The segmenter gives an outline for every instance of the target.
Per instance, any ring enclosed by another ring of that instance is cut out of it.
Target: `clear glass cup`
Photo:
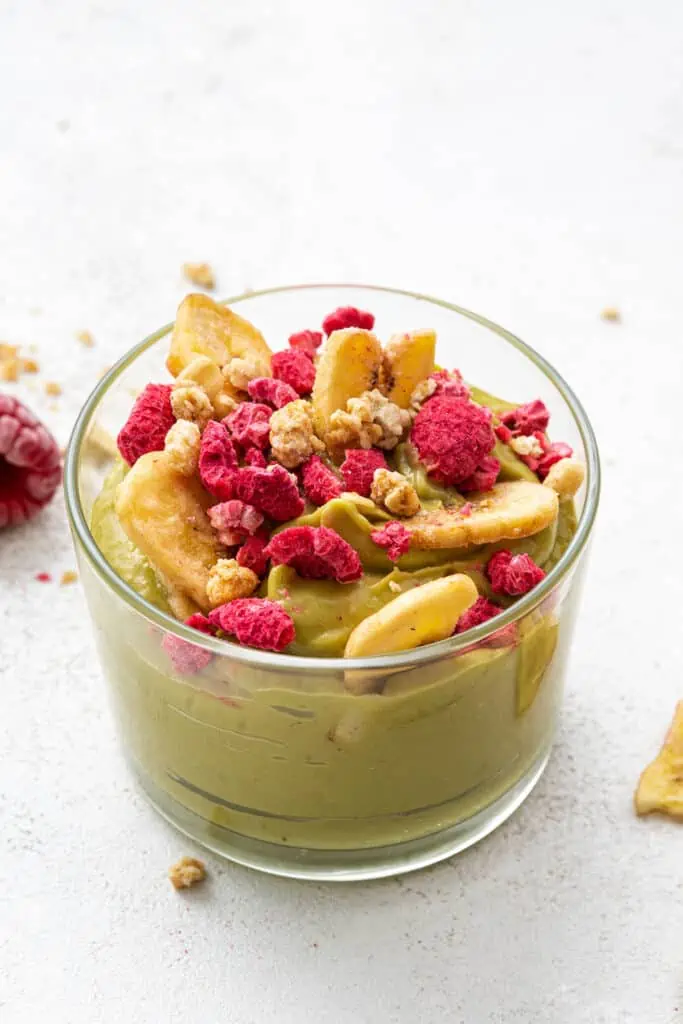
[[[155,608],[118,577],[101,554],[89,530],[90,510],[111,463],[98,442],[102,429],[114,436],[127,416],[134,393],[148,382],[168,379],[164,368],[170,324],[136,346],[98,383],[77,420],[66,458],[65,488],[72,531],[99,652],[127,759],[152,804],[175,826],[210,849],[244,865],[287,876],[335,880],[370,878],[402,873],[444,859],[476,842],[506,820],[532,790],[547,763],[556,727],[586,553],[599,497],[599,460],[593,431],[579,402],[564,380],[540,355],[502,328],[452,304],[398,290],[359,286],[319,285],[274,289],[226,300],[259,327],[274,348],[283,347],[290,332],[319,324],[326,313],[340,304],[373,310],[381,337],[420,326],[437,329],[439,364],[462,369],[467,380],[512,401],[542,397],[552,412],[552,438],[569,442],[587,465],[586,482],[577,500],[578,528],[561,559],[541,584],[495,620],[457,637],[404,653],[350,660],[291,656],[256,650],[202,636]],[[211,653],[214,658],[198,675],[184,676],[174,669],[161,643],[169,633]],[[517,645],[501,645],[501,631],[514,622],[520,634]]]

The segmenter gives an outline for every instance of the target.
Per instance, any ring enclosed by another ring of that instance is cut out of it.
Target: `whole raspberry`
[[[525,553],[514,555],[508,550],[502,550],[495,553],[489,561],[486,570],[492,588],[495,593],[517,596],[525,594],[544,579],[546,574],[533,560],[529,555]]]
[[[513,436],[528,435],[534,434],[536,431],[545,432],[548,427],[550,416],[548,409],[540,399],[536,399],[504,414],[501,418],[503,425],[507,426],[512,432]]]
[[[246,465],[260,468],[264,468],[268,465],[267,460],[263,452],[259,448],[252,446],[244,450],[243,459]]]
[[[50,501],[61,481],[61,462],[59,449],[54,438],[23,404],[9,396],[0,394],[0,527],[18,525],[30,519]]]
[[[253,506],[265,515],[279,522],[283,522],[301,515],[305,506],[298,489],[296,478],[283,467],[278,464],[273,464],[265,469],[250,466],[239,469],[236,473],[234,479],[234,496]]]
[[[355,327],[360,329],[371,330],[375,322],[375,318],[373,314],[358,309],[350,306],[348,307],[340,307],[326,316],[322,323],[323,331],[328,335],[337,330]]]
[[[434,381],[436,385],[433,395],[448,395],[455,397],[465,399],[470,397],[470,390],[464,382],[460,371],[456,369],[452,371],[443,370],[437,371],[431,374],[429,379]]]
[[[410,438],[430,476],[447,485],[457,485],[472,475],[494,446],[495,438],[491,425],[491,415],[489,411],[469,401],[446,395],[436,395],[423,405],[414,422]]]
[[[148,384],[136,400],[126,423],[118,434],[117,443],[120,454],[129,465],[133,465],[139,457],[149,452],[162,450],[167,432],[176,421],[171,405],[171,386],[162,384]]]
[[[296,391],[299,396],[304,396],[310,393],[314,384],[316,370],[311,360],[301,349],[290,349],[275,353],[272,357],[272,368],[273,376],[287,384]]]
[[[347,490],[366,496],[370,495],[374,473],[378,469],[388,469],[387,461],[382,451],[374,449],[352,449],[346,450],[345,459],[340,468]]]
[[[545,479],[551,467],[558,462],[573,455],[573,450],[571,446],[562,442],[556,442],[551,444],[547,451],[538,462],[537,471],[541,480]]]
[[[268,599],[254,598],[240,598],[220,606],[212,611],[209,616],[210,622],[224,632],[235,636],[239,643],[266,650],[281,651],[296,638],[293,620],[279,604]]]
[[[213,654],[206,650],[170,633],[165,635],[162,641],[162,647],[169,657],[175,669],[180,673],[186,675],[195,675],[208,665],[213,658]],[[184,624],[208,635],[215,635],[215,629],[207,618],[199,612],[186,619]]]
[[[284,564],[291,566],[302,578],[319,579],[334,579],[340,583],[352,582],[362,577],[362,567],[358,554],[335,530],[325,527],[300,526],[286,529],[272,537],[266,551],[275,565]]]
[[[211,420],[202,432],[199,461],[199,475],[204,488],[211,494],[221,500],[227,500],[232,497],[233,480],[238,464],[236,452],[228,431],[224,424]]]
[[[269,542],[269,533],[265,530],[261,530],[254,535],[248,538],[237,551],[236,558],[239,565],[250,569],[260,577],[265,575],[268,565],[268,556],[263,553]]]
[[[409,550],[412,536],[402,523],[395,520],[387,523],[380,528],[371,532],[370,536],[373,542],[379,546],[387,549],[387,555],[392,561],[396,561]]]
[[[480,596],[471,607],[460,616],[453,635],[460,634],[488,621],[501,613],[504,610],[484,597]],[[516,643],[517,637],[516,625],[512,623],[495,633],[484,641],[481,646],[495,648],[509,646]]]
[[[212,526],[217,533],[219,542],[227,547],[242,543],[246,537],[254,534],[263,523],[264,516],[252,506],[237,499],[232,499],[208,508],[207,514]]]
[[[485,456],[480,464],[472,475],[465,480],[460,482],[458,488],[461,492],[466,493],[473,491],[485,491],[491,489],[494,485],[500,471],[500,464],[499,460],[492,456]]]
[[[236,442],[245,447],[254,446],[263,449],[268,448],[270,428],[269,424],[272,410],[268,405],[252,402],[243,402],[222,422],[227,426]]]
[[[247,388],[250,397],[258,402],[265,403],[279,409],[298,399],[299,395],[289,384],[271,377],[260,377],[252,380],[248,383]]]
[[[322,333],[309,330],[305,330],[290,335],[288,342],[291,348],[299,350],[303,352],[312,360],[316,355],[316,351],[322,343]]]
[[[332,470],[326,465],[319,456],[313,455],[303,464],[301,471],[303,487],[307,498],[314,504],[320,506],[342,494],[342,483]]]

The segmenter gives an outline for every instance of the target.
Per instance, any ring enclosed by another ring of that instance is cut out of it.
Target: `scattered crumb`
[[[50,396],[58,396],[62,394],[62,388],[57,382],[53,381],[46,381],[44,387],[45,393]]]
[[[640,815],[658,812],[671,817],[679,821],[683,821],[683,700],[677,703],[672,721],[659,754],[645,769],[641,775],[635,795],[635,810]]]
[[[87,330],[82,330],[77,332],[75,336],[78,341],[86,347],[90,348],[95,346],[95,340],[91,332]]]
[[[212,267],[207,263],[185,263],[183,266],[183,272],[187,279],[198,286],[211,290],[215,289],[215,277]]]
[[[60,581],[60,585],[67,585],[76,582],[78,579],[78,574],[73,570],[67,570],[62,573]]]
[[[607,322],[616,323],[620,323],[622,319],[620,311],[615,307],[606,307],[601,313],[601,318]]]
[[[35,579],[40,582],[51,582],[52,578],[51,574],[47,572],[40,572],[35,575]]]
[[[21,364],[21,369],[23,373],[31,374],[39,372],[40,367],[38,362],[32,358],[23,358]]]
[[[398,582],[394,580],[390,580],[388,585],[390,590],[394,593],[401,593],[401,587]]]
[[[59,404],[56,402],[51,402],[48,406],[49,411],[54,412],[58,412],[59,410]]]
[[[168,876],[175,889],[178,890],[185,888],[189,888],[201,882],[205,878],[206,872],[204,863],[196,858],[184,856],[169,869]]]
[[[15,346],[4,342],[0,342],[0,380],[11,382],[16,382],[22,374],[36,373],[39,369],[39,363],[34,358],[25,358],[21,356],[20,346]]]
[[[18,381],[20,364],[18,359],[14,358],[10,358],[0,361],[0,380],[10,382],[14,382]]]

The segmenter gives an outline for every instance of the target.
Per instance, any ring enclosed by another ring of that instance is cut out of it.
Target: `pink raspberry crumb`
[[[29,520],[51,500],[61,480],[61,458],[58,446],[54,438],[23,404],[9,395],[0,394],[0,528],[18,525]]]
[[[345,451],[345,459],[340,468],[347,490],[366,496],[370,495],[373,478],[375,470],[379,468],[388,468],[386,459],[382,451],[374,449],[350,449]]]
[[[473,474],[465,480],[461,481],[457,488],[463,493],[467,493],[473,491],[483,491],[490,490],[494,485],[500,471],[500,464],[499,460],[492,456],[485,456]]]
[[[470,394],[470,390],[464,382],[461,373],[457,368],[452,371],[442,370],[432,373],[429,379],[436,383],[436,389],[433,395],[449,395],[453,397],[465,399],[469,398]]]
[[[455,635],[465,632],[488,621],[501,613],[504,610],[481,595],[471,607],[460,616],[454,634]],[[492,635],[482,642],[480,646],[495,648],[509,646],[516,643],[517,637],[516,625],[512,623]]]
[[[264,517],[255,507],[237,499],[232,499],[207,509],[207,514],[213,528],[217,533],[219,542],[227,547],[242,543],[246,537],[254,534],[263,523]]]
[[[549,410],[540,399],[536,399],[504,414],[501,418],[503,425],[507,426],[512,432],[513,436],[532,435],[537,431],[546,432],[550,418]]]
[[[358,554],[335,530],[325,527],[298,526],[286,529],[272,537],[266,551],[275,565],[285,564],[291,566],[302,578],[319,579],[334,579],[340,583],[352,582],[362,577],[362,567]]]
[[[372,330],[375,322],[374,314],[350,306],[338,308],[326,316],[322,323],[323,331],[328,335],[337,330],[353,327],[366,330]]]
[[[249,466],[237,470],[234,477],[234,497],[252,505],[266,516],[278,522],[284,522],[302,514],[305,504],[299,492],[296,477],[278,464],[274,463],[265,469]]]
[[[463,517],[467,517],[471,516],[473,509],[472,503],[468,501],[459,509],[460,515]]]
[[[565,458],[573,456],[573,448],[564,442],[556,442],[550,445],[548,449],[538,462],[537,471],[541,480],[544,480],[553,465]]]
[[[387,549],[387,555],[392,561],[396,561],[410,549],[411,535],[404,525],[398,521],[392,521],[387,523],[380,528],[371,532],[370,536],[372,541],[379,546]]]
[[[243,458],[246,465],[264,469],[267,465],[267,460],[263,452],[258,448],[254,446],[248,448],[244,451]]]
[[[300,396],[309,395],[314,385],[316,371],[311,359],[300,349],[293,348],[275,353],[272,358],[272,371],[275,378],[287,384]]]
[[[290,335],[288,342],[291,348],[299,350],[305,353],[311,360],[315,357],[317,349],[321,346],[323,337],[321,332],[308,330],[304,330]]]
[[[260,403],[265,403],[279,409],[298,399],[299,395],[292,387],[283,380],[279,380],[272,377],[260,377],[250,381],[246,387],[251,398]]]
[[[176,671],[184,675],[195,675],[208,665],[213,659],[212,653],[171,633],[167,633],[162,640],[162,648],[169,657]],[[200,613],[196,613],[184,621],[186,625],[208,635],[215,635],[215,630],[208,619]]]
[[[495,593],[513,596],[519,596],[525,594],[544,579],[546,574],[533,560],[529,555],[525,553],[514,555],[508,550],[502,550],[495,553],[489,561],[486,570],[492,588]]]
[[[497,437],[502,443],[507,444],[511,441],[514,435],[511,429],[503,424],[500,424],[493,429]]]
[[[258,598],[242,598],[234,600],[215,609],[209,615],[210,622],[224,632],[235,636],[239,643],[260,649],[280,651],[295,639],[295,626],[289,614],[277,603],[268,599]]]
[[[166,434],[175,421],[170,399],[171,385],[149,383],[137,398],[126,422],[117,437],[117,446],[122,457],[129,465],[133,465],[142,455],[152,451],[163,450]]]
[[[335,474],[322,460],[319,456],[313,455],[303,464],[301,472],[304,491],[308,499],[314,504],[320,506],[342,494],[342,483]]]
[[[264,404],[252,402],[241,402],[236,410],[223,420],[236,442],[244,447],[255,446],[261,449],[267,448],[269,443],[270,423],[272,409]]]
[[[232,497],[233,481],[238,464],[236,451],[227,429],[223,423],[209,421],[202,434],[199,461],[199,475],[204,488],[212,495],[221,500],[227,500]]]
[[[472,476],[494,446],[495,438],[491,425],[490,411],[469,401],[448,395],[436,395],[423,404],[413,424],[411,439],[429,474],[446,485],[458,485]]]
[[[238,550],[235,557],[239,565],[250,569],[260,577],[265,575],[268,565],[268,556],[264,553],[269,541],[269,533],[263,529],[247,539]]]
[[[41,582],[52,582],[52,575],[48,572],[40,572],[35,575],[36,581]]]

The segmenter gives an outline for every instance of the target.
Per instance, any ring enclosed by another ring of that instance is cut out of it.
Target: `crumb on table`
[[[57,382],[53,381],[46,381],[44,387],[45,393],[50,396],[58,396],[62,394],[62,387]]]
[[[606,307],[601,314],[601,318],[607,322],[616,323],[621,322],[621,312],[615,307]]]
[[[206,875],[205,864],[200,860],[192,857],[184,856],[169,869],[168,876],[175,889],[178,890],[191,887],[203,881]]]
[[[95,342],[94,338],[91,332],[87,330],[80,330],[75,335],[76,339],[83,345],[90,348],[94,346]]]
[[[186,278],[194,284],[212,291],[215,287],[215,276],[212,268],[209,263],[204,262],[196,263],[189,262],[183,264],[183,272]]]
[[[73,570],[67,570],[62,573],[60,581],[60,585],[65,585],[73,583],[78,580],[78,574]]]
[[[40,572],[35,574],[35,579],[40,582],[49,582],[53,579],[49,572]]]

